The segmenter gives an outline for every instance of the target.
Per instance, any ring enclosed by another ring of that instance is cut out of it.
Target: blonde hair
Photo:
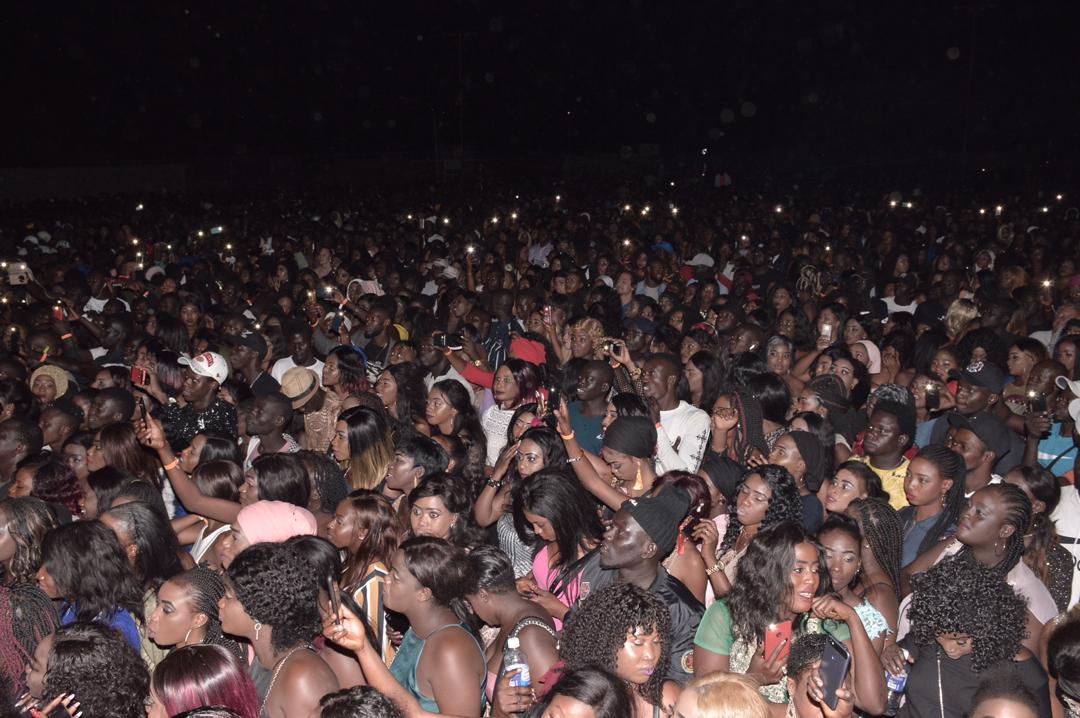
[[[758,692],[759,684],[745,675],[726,673],[713,673],[693,680],[686,687],[685,691],[692,691],[696,694],[697,716],[701,718],[770,718],[770,711],[767,702]]]
[[[350,457],[345,468],[346,479],[351,490],[362,489],[373,489],[386,475],[394,459],[394,442],[392,433],[387,431],[383,438],[363,452]]]
[[[574,323],[571,327],[571,334],[576,333],[583,333],[589,336],[592,341],[593,350],[592,355],[593,359],[604,359],[603,343],[604,331],[603,325],[596,319],[590,317],[582,319]]]
[[[978,308],[973,301],[966,299],[956,299],[948,307],[944,320],[944,325],[948,336],[952,339],[962,336],[968,325],[978,314]]]

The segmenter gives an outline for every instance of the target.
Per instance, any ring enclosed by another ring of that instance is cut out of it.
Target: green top
[[[729,655],[736,638],[732,622],[731,614],[726,599],[718,599],[707,609],[695,635],[695,645],[721,655]],[[846,623],[828,619],[820,622],[823,631],[841,642],[850,640],[850,631]],[[804,614],[798,634],[820,632],[806,629],[811,618]]]

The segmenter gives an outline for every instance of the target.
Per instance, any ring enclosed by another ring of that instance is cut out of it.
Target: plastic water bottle
[[[904,700],[907,678],[908,676],[906,671],[897,675],[893,675],[888,670],[885,674],[888,692],[886,709],[883,715],[888,716],[895,716],[903,704]],[[904,657],[906,661],[909,655],[904,649]]]
[[[519,638],[511,637],[507,639],[503,657],[504,672],[508,673],[514,670],[520,670],[519,674],[511,678],[510,685],[516,687],[526,687],[531,685],[531,676],[525,653],[521,650]]]

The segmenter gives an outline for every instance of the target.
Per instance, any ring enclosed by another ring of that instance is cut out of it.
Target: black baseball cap
[[[223,338],[224,343],[231,346],[244,346],[254,351],[262,360],[268,354],[268,347],[264,338],[259,332],[245,331],[238,335],[232,336],[228,335]]]
[[[954,370],[949,373],[949,379],[956,379],[989,389],[992,393],[1000,395],[1004,388],[1006,380],[1004,372],[995,365],[989,362],[973,362],[962,370]]]
[[[993,451],[998,457],[1002,456],[1010,450],[1011,431],[1002,421],[995,416],[987,412],[979,412],[970,416],[965,416],[957,412],[951,412],[948,416],[949,425],[955,428],[961,428],[968,429],[979,438],[989,451]]]

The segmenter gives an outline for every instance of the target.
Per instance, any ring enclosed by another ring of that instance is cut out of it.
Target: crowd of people
[[[1080,414],[1080,217],[1061,194],[992,204],[894,194],[842,203],[658,190],[652,195],[564,188],[530,198],[508,193],[452,202],[357,196],[51,201],[5,209],[0,306],[5,321],[0,358],[0,685],[7,714],[82,718],[508,716],[547,718],[962,716],[1006,718],[1080,717],[1080,499],[1074,484]]]

